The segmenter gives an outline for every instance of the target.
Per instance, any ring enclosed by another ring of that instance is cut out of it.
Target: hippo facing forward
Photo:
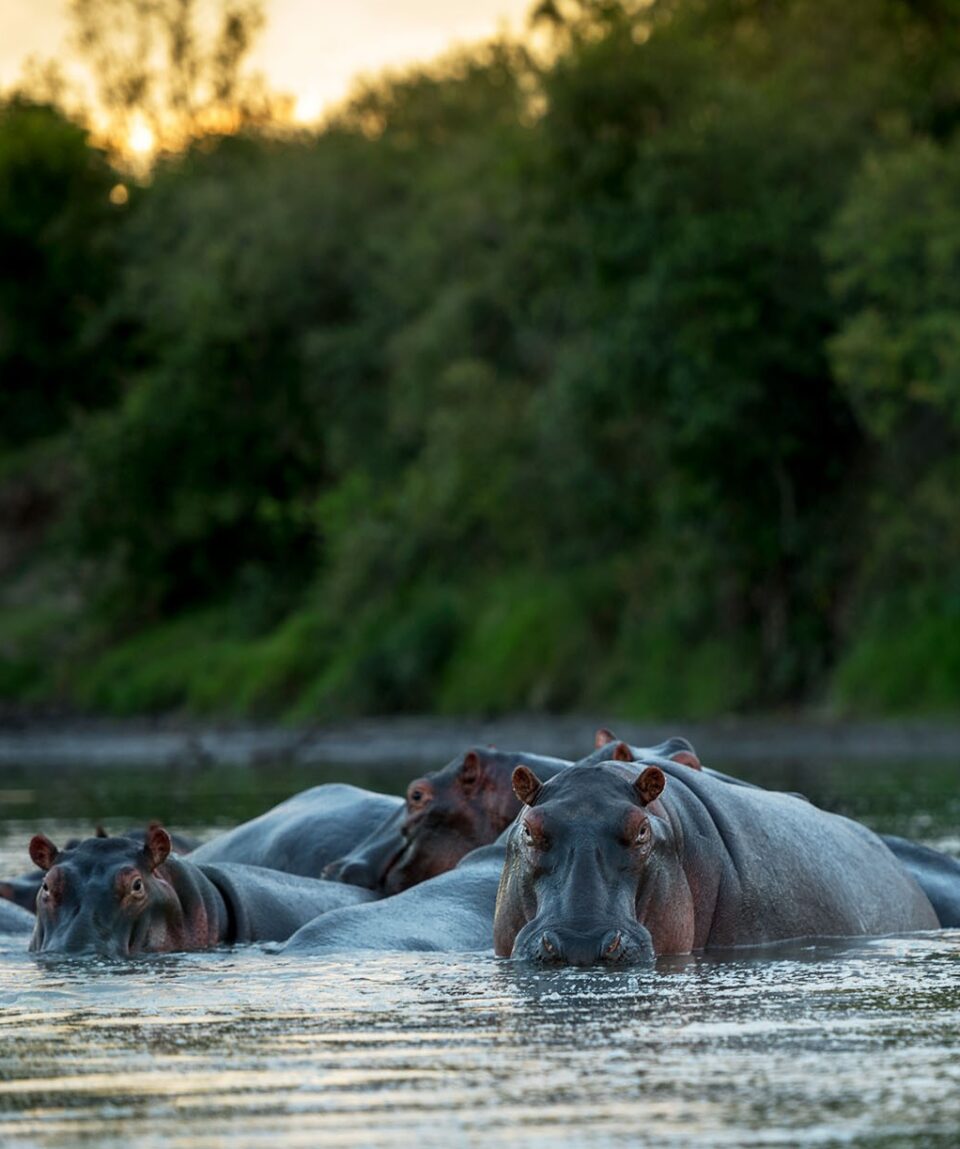
[[[198,865],[171,854],[171,838],[163,826],[153,825],[142,843],[126,837],[87,839],[61,852],[45,835],[36,835],[30,842],[30,856],[45,875],[37,900],[37,917],[29,950],[68,953],[92,952],[121,958],[136,954],[205,949],[227,943],[285,939],[317,915],[373,897],[360,889],[242,865]]]
[[[929,899],[875,834],[855,822],[822,811],[795,797],[733,786],[665,760],[639,771],[627,764],[631,751],[621,742],[611,763],[574,766],[544,783],[526,766],[514,771],[514,787],[525,808],[510,832],[496,906],[494,936],[497,955],[576,965],[631,963],[657,956],[815,936],[863,936],[940,928]]]
[[[6,879],[0,880],[0,898],[12,902],[34,914],[37,899],[44,877],[43,870],[35,869],[29,873]],[[196,848],[199,843],[194,839],[178,833],[171,833],[172,849],[180,855],[189,853]],[[145,829],[137,827],[121,831],[119,836],[128,837],[143,843],[151,827],[160,823],[152,821]],[[67,841],[65,849],[71,849],[80,843],[81,838],[72,838]],[[107,831],[98,825],[96,829],[96,837],[108,837]]]

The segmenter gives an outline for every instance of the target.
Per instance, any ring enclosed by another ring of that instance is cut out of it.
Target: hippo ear
[[[697,771],[702,771],[702,766],[698,757],[692,750],[680,750],[670,755],[670,760],[689,767]]]
[[[596,731],[594,743],[595,749],[599,749],[607,745],[611,742],[616,741],[616,736],[607,728],[600,728]]]
[[[144,851],[150,869],[153,870],[162,865],[172,850],[172,842],[169,834],[159,823],[152,823],[148,828],[145,836]]]
[[[623,762],[634,762],[634,755],[629,745],[622,741],[618,743],[613,752],[613,760]]]
[[[54,865],[59,851],[49,838],[42,834],[37,834],[31,840],[29,846],[29,853],[32,860],[38,868],[46,872]]]
[[[530,806],[534,805],[541,791],[542,784],[534,772],[527,767],[520,765],[515,768],[512,777],[512,784],[513,790],[518,799],[525,805]]]
[[[462,788],[469,788],[475,785],[479,780],[482,768],[481,756],[474,750],[470,750],[464,757],[463,763],[459,772],[459,780]]]
[[[666,780],[664,773],[659,767],[649,765],[634,782],[634,789],[641,805],[646,806],[658,798],[664,788]]]
[[[105,838],[109,837],[109,835],[105,828],[101,825],[98,825],[95,829],[95,837],[100,838]]]

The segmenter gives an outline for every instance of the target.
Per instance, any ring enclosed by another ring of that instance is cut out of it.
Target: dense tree
[[[46,254],[27,302],[5,264],[1,300],[16,322],[17,382],[42,378],[54,399],[22,407],[41,423],[6,435],[2,446],[67,427],[74,485],[61,536],[78,566],[84,687],[67,667],[66,690],[92,705],[296,708],[301,713],[438,707],[449,711],[587,705],[639,715],[687,716],[838,698],[850,706],[955,707],[960,670],[938,635],[959,633],[960,279],[958,14],[950,3],[562,0],[537,6],[532,46],[497,41],[365,86],[318,134],[203,136],[161,164],[123,212],[107,202],[113,174],[80,132],[50,110],[10,105],[0,126],[0,173],[9,169],[13,123],[32,124],[24,173],[72,172],[1,219],[0,233]],[[92,283],[65,339],[49,342],[66,283]],[[203,659],[176,657],[195,630]],[[192,5],[165,3],[148,11],[189,17]],[[85,220],[64,234],[63,202]],[[246,40],[227,61],[238,77]]]
[[[118,207],[108,199],[117,178],[100,151],[91,146],[86,132],[54,109],[19,96],[0,108],[0,441],[0,450],[11,450],[62,428],[73,412],[108,402],[116,393],[116,374],[105,356],[105,330],[99,321],[115,282],[113,259]]]

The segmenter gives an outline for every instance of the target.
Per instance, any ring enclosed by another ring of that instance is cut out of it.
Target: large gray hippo
[[[736,786],[664,759],[652,765],[634,765],[628,746],[616,744],[611,762],[585,761],[544,781],[523,765],[514,771],[513,786],[525,808],[507,836],[506,859],[497,896],[494,936],[497,955],[579,965],[644,961],[659,955],[764,943],[802,937],[847,937],[938,929],[941,925],[928,897],[878,837],[857,822],[824,812],[798,797]]]

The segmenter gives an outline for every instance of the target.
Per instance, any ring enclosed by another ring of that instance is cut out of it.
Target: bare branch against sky
[[[355,76],[435,56],[451,45],[489,37],[505,24],[516,30],[524,25],[531,0],[409,0],[401,5],[394,0],[352,0],[347,6],[323,0],[265,0],[266,25],[249,59],[253,71],[262,71],[271,89],[294,95],[298,119],[313,120],[325,107],[346,95]],[[69,0],[15,0],[0,5],[0,88],[19,81],[27,58],[59,61],[68,78],[77,78],[77,69],[71,65]]]

